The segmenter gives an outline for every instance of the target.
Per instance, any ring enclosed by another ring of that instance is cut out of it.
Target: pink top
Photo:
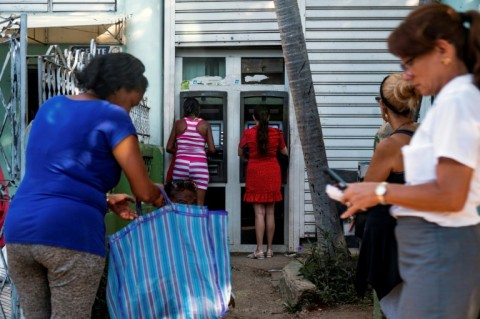
[[[184,132],[176,137],[176,141],[177,147],[176,156],[187,156],[201,158],[206,158],[206,151],[205,149],[206,137],[200,134],[197,129],[198,124],[203,120],[199,118],[192,120],[188,118],[184,118],[186,124],[186,128]]]

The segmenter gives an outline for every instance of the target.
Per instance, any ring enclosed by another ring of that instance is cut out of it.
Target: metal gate
[[[52,97],[58,95],[69,95],[78,93],[78,89],[75,82],[74,71],[77,69],[81,69],[93,58],[93,54],[80,50],[73,51],[69,50],[62,51],[57,45],[51,45],[44,55],[38,56],[38,78],[39,106]],[[93,39],[90,45],[90,52],[96,52],[96,45]]]
[[[3,116],[0,128],[0,137],[7,141],[11,141],[11,143],[0,143],[0,154],[10,179],[19,182],[21,178],[23,155],[22,149],[25,141],[23,134],[25,127],[26,101],[26,14],[21,17],[0,18],[1,31],[0,34],[1,45],[8,45],[8,50],[1,65],[0,80],[11,84],[4,90],[0,89],[0,106]]]
[[[86,64],[92,59],[96,51],[96,42],[92,39],[90,43],[89,52],[81,50],[70,50],[66,49],[63,53],[57,45],[52,45],[43,56],[38,56],[38,78],[39,106],[43,104],[47,99],[57,95],[63,95],[76,94],[80,91],[76,87],[74,71],[83,69]],[[147,102],[147,98],[144,98],[139,105],[133,108],[130,113],[134,125],[136,129],[140,143],[148,143],[150,135],[149,118],[149,107]]]
[[[1,118],[0,131],[0,155],[1,167],[6,170],[5,175],[1,169],[0,189],[1,213],[1,227],[0,236],[3,236],[3,222],[10,197],[8,193],[12,193],[22,177],[24,157],[26,106],[26,58],[27,32],[26,15],[20,16],[11,16],[7,18],[0,17],[0,46],[7,47],[5,56],[1,56],[0,77],[0,82],[4,84],[0,89],[0,114]],[[0,254],[0,318],[20,318],[20,311],[17,294],[11,282],[3,248]]]

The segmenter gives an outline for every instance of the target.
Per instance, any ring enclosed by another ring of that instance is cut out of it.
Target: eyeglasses
[[[380,96],[376,96],[375,99],[376,102],[380,104],[381,99],[382,100]]]
[[[413,66],[416,56],[414,56],[404,61],[406,62],[401,62],[400,65],[401,68],[404,72],[408,70]]]

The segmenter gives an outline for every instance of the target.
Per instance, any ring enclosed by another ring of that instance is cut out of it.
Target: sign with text
[[[95,50],[96,48],[96,55],[101,55],[111,53],[115,53],[122,52],[122,48],[121,46],[111,45],[96,45]],[[71,52],[72,51],[76,51],[77,50],[84,51],[89,54],[91,49],[90,45],[75,45],[70,47]]]

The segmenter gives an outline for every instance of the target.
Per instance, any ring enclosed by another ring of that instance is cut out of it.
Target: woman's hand
[[[129,202],[135,203],[135,199],[131,196],[127,194],[111,194],[107,196],[107,205],[109,209],[120,217],[127,220],[132,220],[138,217],[136,213],[130,206]]]
[[[364,182],[360,183],[356,183],[348,184],[348,187],[344,191],[343,204],[347,206],[347,210],[341,215],[341,218],[345,219],[355,214],[356,213],[364,211],[368,208],[379,204],[379,200],[375,194],[375,190],[378,184],[379,183],[373,182]]]
[[[164,186],[163,184],[155,183],[155,185],[160,191],[160,194],[158,198],[152,203],[153,205],[154,206],[158,208],[161,207],[165,206],[166,203],[162,192],[161,191],[162,190],[164,190]]]

